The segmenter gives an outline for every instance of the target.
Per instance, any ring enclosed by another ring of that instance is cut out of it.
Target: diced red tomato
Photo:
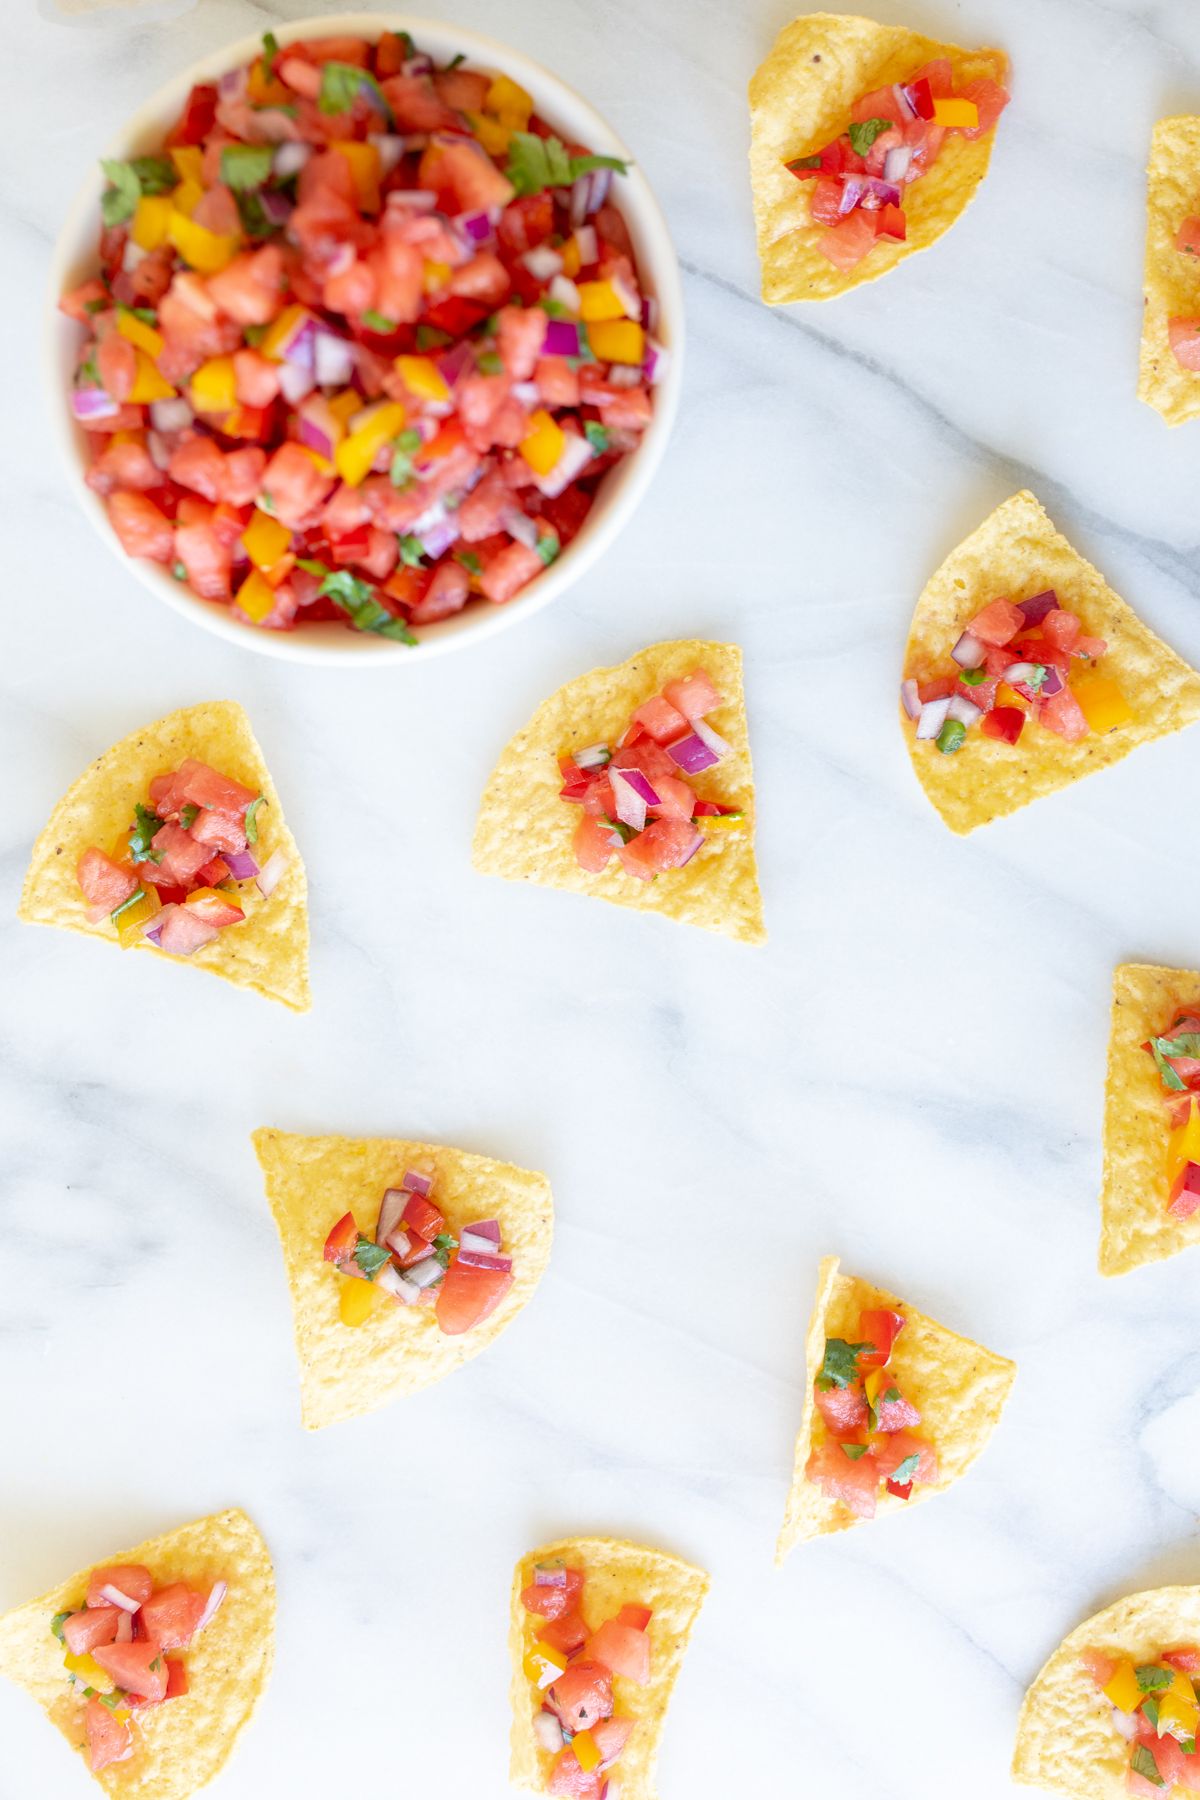
[[[122,1609],[112,1605],[101,1605],[96,1607],[88,1607],[71,1615],[63,1624],[63,1638],[69,1653],[78,1656],[86,1655],[97,1646],[113,1642],[116,1638],[119,1621],[123,1615]]]
[[[306,520],[324,501],[333,486],[331,477],[320,468],[311,454],[298,444],[286,443],[277,449],[267,464],[263,476],[263,490],[270,498],[272,510],[282,523],[293,529],[302,528]]]
[[[185,1696],[190,1689],[185,1663],[179,1658],[166,1658],[167,1674],[167,1686],[164,1700]]]
[[[1190,1676],[1200,1674],[1200,1647],[1193,1645],[1181,1645],[1163,1653],[1159,1659],[1168,1666]]]
[[[611,1716],[613,1711],[612,1678],[608,1667],[585,1658],[568,1666],[546,1691],[546,1703],[556,1714],[567,1729],[573,1733],[592,1728],[595,1724]]]
[[[559,1754],[550,1770],[546,1792],[556,1800],[601,1800],[605,1784],[603,1775],[599,1769],[590,1773],[583,1771],[572,1745],[567,1744]]]
[[[418,186],[438,193],[440,207],[454,215],[466,212],[485,211],[494,206],[505,207],[514,197],[513,186],[473,140],[439,141],[430,144],[422,154],[417,174]]]
[[[359,1233],[353,1213],[348,1211],[334,1226],[329,1233],[324,1246],[323,1255],[325,1260],[336,1263],[348,1260],[353,1254],[357,1245]]]
[[[1190,216],[1184,220],[1177,233],[1174,242],[1177,249],[1186,254],[1200,257],[1200,217]],[[67,309],[64,301],[63,308]]]
[[[1119,1659],[1107,1653],[1090,1649],[1084,1651],[1081,1656],[1081,1661],[1096,1685],[1102,1688],[1110,1681],[1119,1664]]]
[[[246,252],[234,258],[226,267],[210,277],[207,284],[209,295],[223,312],[243,326],[258,326],[267,324],[279,314],[283,307],[284,263],[283,249],[277,244],[270,243],[257,250]]]
[[[860,98],[851,109],[851,121],[862,122],[877,118],[884,118],[894,122],[898,126],[904,123],[907,115],[902,112],[893,87],[887,86],[870,92]]]
[[[451,1264],[438,1290],[435,1308],[439,1326],[446,1335],[459,1335],[473,1328],[491,1315],[512,1286],[514,1277],[511,1271],[490,1270],[456,1262]]]
[[[1018,741],[1024,726],[1026,716],[1018,707],[996,707],[986,713],[978,724],[983,735],[1012,745]]]
[[[118,1686],[151,1702],[163,1699],[166,1693],[167,1673],[161,1647],[152,1640],[97,1646],[91,1653],[94,1659],[112,1678]]]
[[[174,533],[174,555],[183,566],[190,584],[204,599],[227,600],[231,597],[232,552],[207,522],[177,523]]]
[[[403,1212],[401,1223],[407,1232],[414,1233],[428,1243],[445,1230],[445,1219],[440,1210],[425,1196],[410,1193]]]
[[[817,180],[809,201],[810,213],[814,223],[830,226],[837,226],[843,217],[842,208],[844,189],[842,180],[820,176]]]
[[[88,1766],[93,1774],[97,1774],[109,1766],[126,1760],[133,1755],[133,1737],[129,1724],[116,1718],[113,1712],[97,1698],[87,1700],[84,1715],[84,1721],[88,1747]]]
[[[190,955],[219,936],[219,928],[208,923],[193,909],[182,903],[164,907],[154,920],[153,926],[159,946],[165,953],[175,955]]]
[[[155,1591],[142,1607],[140,1618],[150,1640],[165,1650],[185,1647],[191,1641],[205,1608],[206,1598],[179,1581]]]
[[[151,839],[153,849],[159,853],[159,869],[170,881],[186,887],[211,856],[211,851],[194,839],[191,834],[173,821],[166,821]]]
[[[245,911],[228,897],[213,890],[199,889],[188,895],[186,904],[197,916],[208,924],[220,928],[241,922],[245,917]]]
[[[68,291],[59,299],[59,310],[80,324],[90,324],[96,313],[111,308],[112,297],[104,283],[99,278],[93,278]]]
[[[601,1625],[588,1642],[585,1653],[586,1658],[610,1670],[613,1675],[623,1677],[643,1687],[650,1680],[651,1648],[648,1633],[612,1619]]]
[[[859,1351],[858,1364],[860,1369],[883,1366],[888,1360],[894,1344],[905,1324],[904,1315],[888,1309],[865,1309],[860,1313],[858,1338],[874,1346],[873,1350]]]
[[[201,145],[212,131],[215,123],[219,91],[215,85],[204,83],[192,87],[179,120],[168,135],[167,145]]]
[[[961,91],[961,97],[974,102],[978,110],[978,122],[976,126],[962,129],[962,134],[965,138],[973,140],[981,137],[994,128],[999,118],[1009,102],[1010,96],[1006,89],[990,78],[984,77],[966,83]]]

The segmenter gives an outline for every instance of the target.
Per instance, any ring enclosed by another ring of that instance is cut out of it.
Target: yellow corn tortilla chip
[[[897,1338],[887,1367],[894,1370],[900,1390],[923,1416],[916,1435],[927,1436],[938,1453],[938,1480],[914,1486],[909,1500],[882,1492],[877,1501],[877,1516],[905,1510],[947,1489],[975,1462],[996,1427],[1016,1374],[1016,1365],[922,1315],[905,1302],[856,1278],[840,1274],[838,1257],[828,1257],[819,1266],[816,1300],[807,1335],[804,1410],[796,1444],[792,1484],[776,1549],[776,1564],[780,1564],[797,1542],[866,1523],[806,1478],[807,1459],[825,1429],[815,1406],[814,1383],[824,1361],[826,1338],[835,1336],[854,1342],[862,1309],[883,1309],[901,1312],[907,1322]]]
[[[1143,1047],[1147,1040],[1165,1032],[1177,1007],[1200,1002],[1200,972],[1128,963],[1116,968],[1105,1096],[1104,1143],[1099,1270],[1113,1277],[1200,1243],[1200,1212],[1181,1219],[1168,1213],[1167,1150],[1171,1124],[1166,1093],[1152,1058]]]
[[[1200,374],[1180,367],[1169,344],[1168,323],[1171,318],[1200,318],[1200,259],[1177,248],[1174,240],[1184,220],[1200,212],[1200,118],[1185,116],[1162,120],[1154,128],[1148,171],[1147,230],[1144,282],[1144,307],[1140,351],[1138,397],[1158,411],[1170,426],[1178,425],[1200,415]]]
[[[619,666],[595,670],[566,684],[544,702],[502,753],[484,792],[474,839],[473,861],[481,872],[586,894],[728,935],[743,942],[762,943],[766,937],[754,850],[754,790],[742,677],[742,656],[738,646],[682,639],[653,645]],[[708,722],[731,747],[715,767],[692,780],[700,797],[740,808],[745,818],[740,828],[704,827],[708,840],[684,868],[665,872],[649,883],[625,872],[615,855],[604,872],[592,875],[578,866],[572,845],[581,811],[558,796],[562,784],[558,756],[603,741],[613,744],[636,707],[659,692],[666,682],[686,676],[698,667],[705,668],[724,701]]]
[[[299,1136],[264,1127],[252,1135],[280,1239],[293,1308],[304,1426],[311,1430],[364,1414],[442,1379],[488,1346],[511,1322],[529,1300],[547,1264],[554,1232],[551,1186],[543,1175],[456,1149],[405,1140]],[[441,1332],[431,1308],[383,1300],[360,1326],[345,1326],[339,1315],[340,1291],[348,1279],[323,1259],[323,1246],[331,1228],[346,1211],[353,1212],[362,1235],[373,1237],[382,1196],[410,1167],[433,1175],[432,1198],[456,1238],[463,1225],[494,1217],[501,1225],[504,1254],[513,1258],[513,1285],[491,1315],[470,1331],[454,1337]]]
[[[818,13],[798,18],[785,27],[750,83],[751,132],[750,173],[764,300],[770,304],[828,299],[881,277],[907,257],[934,244],[968,206],[988,169],[995,130],[973,141],[957,134],[947,137],[932,170],[905,190],[906,240],[881,240],[853,270],[838,269],[815,248],[824,229],[810,218],[811,183],[798,180],[784,166],[790,160],[817,153],[847,129],[852,107],[867,93],[904,80],[929,60],[949,58],[957,86],[982,77],[1005,83],[1008,62],[1003,52],[987,49],[974,51],[932,40],[910,30],[860,17]]]
[[[108,918],[93,925],[75,874],[80,854],[93,845],[108,852],[119,834],[133,822],[135,803],[146,804],[150,779],[192,756],[266,796],[257,814],[259,841],[254,850],[261,863],[277,849],[287,852],[287,868],[269,899],[263,900],[251,883],[241,885],[247,919],[221,931],[217,938],[188,957],[169,956],[142,938],[130,947],[204,970],[299,1011],[309,1009],[307,891],[304,867],[264,759],[243,709],[234,702],[213,702],[178,710],[121,740],[90,765],[54,809],[34,848],[18,909],[21,920],[71,929],[117,946],[117,930]]]
[[[58,1612],[82,1606],[91,1570],[116,1562],[145,1564],[160,1587],[178,1581],[204,1592],[219,1578],[228,1582],[227,1594],[210,1623],[180,1655],[186,1664],[189,1693],[133,1714],[134,1755],[127,1761],[111,1765],[93,1777],[108,1794],[123,1800],[186,1800],[221,1771],[265,1690],[273,1663],[276,1607],[274,1575],[267,1547],[253,1522],[238,1509],[208,1516],[117,1554],[100,1556],[53,1590],[0,1618],[0,1672],[25,1689],[74,1748],[85,1746],[84,1703],[72,1693],[63,1664],[64,1647],[51,1632],[51,1621]]]
[[[977,727],[970,730],[960,751],[943,755],[932,741],[917,742],[914,723],[900,715],[915,773],[931,802],[951,829],[962,835],[1124,758],[1132,749],[1192,724],[1200,715],[1200,676],[1152,633],[1057,530],[1033,494],[1023,490],[1002,504],[946,558],[917,601],[904,659],[904,676],[924,681],[947,672],[952,648],[969,621],[991,600],[1004,597],[1017,603],[1053,587],[1063,608],[1080,616],[1084,634],[1104,639],[1109,647],[1097,669],[1117,683],[1134,714],[1132,721],[1106,734],[1069,742],[1030,719],[1015,746],[984,737]]]
[[[1127,1800],[1128,1745],[1113,1724],[1113,1708],[1079,1659],[1091,1648],[1130,1660],[1136,1665],[1152,1662],[1175,1645],[1200,1642],[1200,1586],[1178,1586],[1145,1591],[1120,1600],[1077,1627],[1053,1653],[1026,1694],[1020,1713],[1011,1773],[1015,1781],[1081,1800]]]
[[[577,1537],[545,1545],[524,1556],[514,1571],[509,1638],[512,1664],[512,1709],[510,1782],[528,1792],[544,1794],[555,1758],[536,1743],[532,1722],[538,1709],[535,1689],[522,1665],[538,1634],[538,1620],[521,1605],[521,1591],[534,1581],[535,1564],[559,1558],[585,1572],[584,1613],[594,1630],[628,1604],[641,1604],[651,1609],[651,1679],[643,1688],[621,1677],[614,1678],[613,1689],[616,1715],[632,1718],[636,1724],[612,1773],[620,1784],[621,1800],[656,1800],[655,1769],[670,1697],[694,1626],[710,1584],[708,1574],[672,1555],[625,1541],[601,1537]]]

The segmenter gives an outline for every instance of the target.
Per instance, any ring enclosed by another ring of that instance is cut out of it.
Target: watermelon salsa
[[[813,1386],[819,1420],[805,1477],[860,1518],[874,1518],[880,1490],[907,1501],[915,1485],[936,1482],[938,1473],[937,1453],[928,1439],[913,1432],[921,1422],[921,1413],[901,1392],[889,1363],[894,1343],[906,1323],[903,1314],[888,1310],[862,1309],[858,1323],[858,1342],[827,1338],[823,1362]]]
[[[1200,1003],[1175,1009],[1164,1035],[1150,1038],[1144,1046],[1153,1059],[1159,1074],[1170,1125],[1166,1159],[1167,1212],[1175,1219],[1189,1218],[1200,1206]]]
[[[54,1616],[50,1628],[65,1650],[64,1660],[70,1692],[84,1703],[82,1719],[90,1769],[94,1773],[135,1756],[134,1719],[144,1710],[189,1693],[189,1681],[184,1659],[166,1653],[186,1649],[211,1620],[226,1596],[227,1582],[217,1579],[205,1594],[177,1580],[159,1588],[150,1569],[133,1564],[101,1567],[91,1572],[83,1602]]]
[[[84,328],[71,397],[74,415],[94,445],[89,477],[127,554],[155,561],[241,622],[279,631],[319,618],[409,642],[411,628],[456,614],[474,597],[505,604],[537,577],[581,528],[605,473],[639,446],[666,361],[612,182],[625,164],[558,140],[516,83],[453,63],[440,69],[401,32],[372,43],[351,36],[278,45],[268,33],[260,57],[211,85],[196,86],[158,152],[106,163],[99,272],[59,303]]]
[[[76,873],[92,924],[110,917],[122,948],[132,947],[142,938],[169,954],[190,955],[245,919],[248,909],[269,898],[287,868],[288,854],[281,848],[264,853],[262,812],[264,797],[206,764],[189,757],[175,770],[162,773],[151,779],[147,805],[136,803],[132,820],[110,847],[89,846],[79,857]]]
[[[1170,347],[1178,365],[1189,372],[1200,372],[1200,316],[1172,316],[1168,320],[1168,337]],[[1181,255],[1195,260],[1200,258],[1200,216],[1190,215],[1183,220],[1175,238],[1175,247]]]
[[[1004,596],[990,601],[968,624],[949,651],[946,664],[936,672],[910,673],[901,684],[901,703],[918,740],[931,742],[945,755],[961,749],[969,731],[977,725],[982,736],[1009,746],[1017,744],[1029,720],[1069,742],[1104,734],[1129,722],[1134,715],[1115,679],[1096,671],[1108,648],[1105,640],[1086,635],[1079,616],[1063,607],[1054,590],[1046,590],[1016,604]]]
[[[701,848],[709,831],[742,828],[745,819],[740,809],[698,796],[692,784],[696,776],[717,764],[732,748],[706,722],[705,716],[723,703],[707,672],[698,668],[686,677],[668,682],[663,690],[638,706],[614,747],[601,742],[559,758],[562,799],[583,809],[572,843],[578,864],[589,873],[603,872],[615,852],[624,871],[648,883],[661,872],[684,867]]]
[[[619,1770],[613,1771],[636,1725],[631,1718],[617,1715],[613,1684],[624,1680],[642,1688],[651,1680],[651,1608],[628,1604],[593,1630],[584,1617],[585,1572],[559,1560],[535,1565],[533,1582],[520,1593],[531,1636],[524,1660],[524,1671],[534,1689],[533,1737],[546,1758],[543,1767],[546,1794],[582,1800],[619,1800]]]
[[[352,1211],[337,1220],[325,1241],[323,1255],[346,1280],[339,1290],[339,1313],[343,1325],[361,1326],[385,1297],[407,1306],[432,1304],[439,1329],[447,1335],[461,1335],[489,1318],[513,1284],[512,1258],[504,1254],[500,1223],[493,1218],[464,1225],[456,1239],[432,1198],[433,1176],[406,1169],[399,1186],[383,1192],[374,1239],[361,1235]]]
[[[1137,1664],[1115,1652],[1090,1649],[1082,1655],[1083,1668],[1113,1708],[1112,1721],[1127,1746],[1127,1791],[1146,1800],[1161,1800],[1165,1793],[1200,1793],[1200,1757],[1196,1743],[1200,1712],[1196,1684],[1200,1677],[1200,1646],[1182,1645],[1161,1653],[1156,1661]]]
[[[850,271],[879,243],[906,239],[905,191],[930,171],[948,135],[975,140],[992,130],[1009,100],[1008,92],[990,77],[972,80],[957,91],[951,61],[945,58],[928,62],[902,82],[870,92],[853,106],[847,130],[815,153],[786,161],[785,168],[799,180],[814,182],[808,205],[813,223],[824,228],[815,248],[839,269]]]

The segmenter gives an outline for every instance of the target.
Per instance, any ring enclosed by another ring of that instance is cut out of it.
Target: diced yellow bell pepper
[[[506,156],[513,133],[511,128],[498,120],[481,113],[471,113],[466,115],[474,133],[482,147],[491,155],[498,158]]]
[[[576,1733],[572,1739],[571,1745],[581,1769],[586,1773],[590,1773],[598,1768],[603,1759],[598,1745],[590,1730],[585,1729]]]
[[[541,1640],[537,1640],[524,1658],[524,1670],[527,1677],[541,1689],[548,1688],[567,1667],[567,1658],[562,1652]]]
[[[294,95],[286,86],[267,71],[264,59],[260,57],[251,66],[248,81],[248,97],[252,105],[259,108],[282,106],[293,101]]]
[[[172,210],[191,217],[204,195],[205,189],[197,182],[186,180],[175,189],[169,197]],[[168,212],[168,232],[169,230],[170,215]]]
[[[1118,684],[1110,678],[1097,673],[1079,675],[1072,684],[1072,690],[1091,730],[1100,735],[1130,722],[1134,715]]]
[[[977,127],[979,123],[978,107],[975,102],[960,98],[935,98],[933,121],[935,125],[948,128],[955,127],[967,129]]]
[[[202,413],[221,415],[229,412],[236,406],[236,378],[232,355],[209,358],[192,374],[189,390],[191,401],[196,410]]]
[[[172,147],[168,153],[181,181],[190,181],[203,186],[203,151],[199,145],[183,145]]]
[[[118,934],[119,945],[123,949],[131,947],[142,937],[144,925],[162,908],[155,888],[143,887],[140,897],[121,912],[115,922]]]
[[[557,465],[565,446],[565,433],[550,414],[542,408],[532,414],[530,422],[531,428],[519,446],[520,454],[535,474],[546,476]]]
[[[1168,1184],[1173,1183],[1176,1177],[1189,1161],[1200,1162],[1200,1105],[1194,1097],[1189,1104],[1188,1115],[1183,1125],[1172,1131],[1168,1140],[1167,1161],[1167,1172]]]
[[[1132,1662],[1128,1660],[1121,1660],[1102,1692],[1120,1712],[1130,1713],[1136,1711],[1143,1697]]]
[[[1022,711],[1028,711],[1028,703],[1026,699],[1002,681],[998,687],[995,705],[1003,707],[1016,708]]]
[[[335,447],[334,460],[337,471],[348,485],[356,487],[365,479],[379,451],[404,428],[405,408],[399,402],[383,402],[372,408],[368,416],[355,431]]]
[[[275,591],[266,577],[259,569],[254,568],[236,593],[235,600],[239,609],[256,624],[261,623],[271,612],[275,604]]]
[[[382,1291],[371,1281],[355,1278],[340,1278],[339,1307],[339,1318],[344,1325],[354,1327],[362,1325],[375,1309],[382,1296]]]
[[[625,317],[625,308],[609,280],[597,280],[580,283],[578,287],[581,316],[585,322],[593,322],[619,320]]]
[[[68,1671],[82,1681],[85,1685],[93,1687],[100,1693],[110,1693],[115,1685],[114,1681],[89,1653],[77,1656],[68,1652],[64,1658],[64,1665]]]
[[[279,521],[256,507],[250,522],[242,534],[242,542],[251,561],[258,570],[269,571],[289,552],[292,533]]]
[[[601,361],[629,365],[641,365],[645,356],[645,335],[642,324],[626,319],[593,323],[588,329],[588,341],[596,357]]]
[[[353,389],[346,389],[328,402],[330,410],[344,427],[350,419],[362,406],[361,396]]]
[[[563,246],[561,253],[563,261],[562,274],[569,279],[573,279],[579,272],[582,265],[580,253],[576,238],[573,234]]]
[[[713,830],[739,830],[745,826],[745,816],[741,812],[721,815],[703,815],[693,818],[692,823],[706,832]]]
[[[240,240],[236,235],[217,234],[198,224],[178,209],[173,208],[168,223],[168,238],[190,267],[203,274],[214,274],[226,267],[238,251]]]
[[[117,318],[117,332],[152,358],[156,359],[162,352],[165,346],[165,340],[159,332],[125,307],[119,307]]]
[[[533,111],[533,99],[523,88],[506,76],[500,75],[493,80],[485,97],[484,106],[486,112],[512,128],[524,130]]]
[[[1169,1733],[1177,1737],[1193,1737],[1200,1722],[1200,1710],[1190,1681],[1176,1670],[1170,1689],[1158,1693],[1158,1733],[1160,1737]]]
[[[306,308],[297,304],[291,304],[284,309],[268,328],[258,348],[261,355],[270,360],[283,360],[285,347],[311,316]]]
[[[373,143],[338,139],[328,147],[339,152],[349,162],[353,176],[360,210],[373,214],[380,209],[380,193],[381,161],[378,149]]]
[[[159,372],[152,359],[139,348],[136,352],[137,362],[137,372],[134,383],[128,398],[130,403],[136,405],[149,404],[157,400],[173,397],[177,391]]]
[[[424,265],[423,280],[423,291],[427,294],[436,293],[446,286],[451,278],[452,272],[450,265],[434,260],[427,260]]]
[[[429,357],[410,355],[400,355],[394,359],[394,366],[401,377],[407,390],[417,398],[439,403],[444,402],[450,398],[450,389],[436,364]]]
[[[130,229],[131,238],[139,248],[147,252],[154,250],[166,242],[169,219],[173,204],[171,195],[144,195],[139,198]]]
[[[873,1408],[876,1406],[880,1391],[886,1381],[890,1381],[892,1377],[882,1368],[876,1368],[869,1372],[864,1381],[864,1393],[869,1405]]]

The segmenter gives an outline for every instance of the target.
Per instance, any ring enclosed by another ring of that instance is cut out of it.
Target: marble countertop
[[[514,1558],[547,1535],[601,1529],[677,1549],[714,1578],[673,1705],[659,1773],[662,1800],[835,1793],[847,1800],[1002,1797],[1021,1691],[1066,1630],[1124,1590],[1200,1576],[1198,1263],[1186,1256],[1108,1284],[1095,1273],[1102,1084],[1112,964],[1200,961],[1191,795],[1200,734],[1177,735],[965,842],[945,831],[911,778],[893,693],[913,598],[940,558],[1001,499],[1026,484],[1152,626],[1200,661],[1200,426],[1171,432],[1135,399],[1146,146],[1156,117],[1200,107],[1200,12],[1186,0],[877,0],[878,16],[1011,52],[1016,98],[976,205],[934,250],[832,306],[771,312],[760,305],[746,179],[744,82],[790,11],[785,2],[428,0],[430,10],[512,41],[580,87],[630,143],[664,203],[686,272],[690,357],[676,438],[641,512],[603,563],[564,600],[493,643],[404,672],[293,668],[229,648],[156,607],[84,523],[54,455],[35,355],[51,235],[87,164],[141,97],[203,50],[326,3],[164,0],[67,24],[50,1],[9,0],[0,171],[0,305],[10,348],[0,466],[6,525],[0,750],[10,773],[0,827],[0,1609],[140,1536],[229,1504],[247,1507],[270,1541],[280,1576],[278,1663],[264,1706],[213,1796],[252,1800],[283,1779],[296,1800],[343,1791],[349,1769],[445,1800],[506,1793],[506,1588]],[[744,645],[770,944],[760,951],[555,892],[513,888],[472,874],[468,847],[479,790],[502,742],[561,680],[672,635],[729,636]],[[443,1384],[385,1412],[309,1438],[300,1429],[288,1296],[248,1134],[260,1126],[429,1137],[546,1170],[559,1207],[554,1260],[533,1305],[489,1352]],[[53,801],[101,747],[172,706],[225,696],[246,704],[310,865],[315,1010],[302,1020],[237,991],[12,920],[28,849]],[[969,1479],[934,1504],[771,1563],[803,1394],[802,1343],[818,1257],[827,1252],[1021,1364],[1004,1424]],[[0,1800],[95,1792],[25,1697],[0,1686]]]

